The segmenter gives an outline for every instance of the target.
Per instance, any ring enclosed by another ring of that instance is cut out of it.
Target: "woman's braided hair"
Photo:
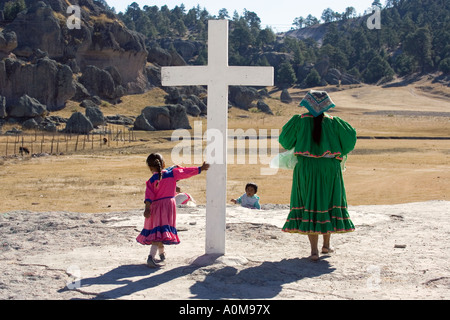
[[[164,162],[163,157],[159,154],[157,153],[153,153],[149,155],[146,161],[146,162],[149,167],[156,168],[159,175],[159,182],[162,178],[162,176],[163,162]],[[155,186],[158,186],[158,182],[157,185]]]

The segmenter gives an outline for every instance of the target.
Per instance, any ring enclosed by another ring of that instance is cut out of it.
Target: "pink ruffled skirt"
[[[151,216],[145,219],[144,228],[135,240],[144,245],[150,245],[154,242],[162,242],[163,244],[172,245],[181,243],[177,235],[176,224],[176,205],[174,197],[154,201],[151,206]]]

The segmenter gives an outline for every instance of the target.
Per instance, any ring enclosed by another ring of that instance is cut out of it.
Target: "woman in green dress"
[[[294,169],[290,203],[290,212],[282,230],[286,232],[307,234],[311,245],[311,260],[315,261],[319,259],[318,241],[319,235],[323,235],[322,253],[328,253],[332,251],[330,244],[331,233],[342,233],[354,231],[354,226],[348,214],[346,196],[342,173],[347,155],[354,149],[356,142],[356,132],[351,125],[339,118],[324,112],[335,106],[328,94],[323,91],[309,91],[300,105],[306,107],[309,112],[301,115],[295,115],[284,125],[279,138],[280,144],[287,150],[294,148],[294,153],[298,161]]]

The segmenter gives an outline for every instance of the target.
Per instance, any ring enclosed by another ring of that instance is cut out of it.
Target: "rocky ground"
[[[431,299],[444,300],[450,298],[449,239],[450,228],[448,223],[449,201],[429,201],[409,204],[349,207],[349,211],[356,228],[355,233],[332,235],[332,244],[336,249],[334,254],[322,255],[320,261],[315,263],[308,260],[309,248],[307,237],[280,231],[288,212],[288,205],[264,205],[260,212],[231,205],[227,207],[227,254],[221,257],[204,255],[205,229],[205,206],[178,208],[177,221],[181,245],[166,247],[167,256],[166,265],[160,269],[149,269],[145,263],[149,248],[134,241],[143,225],[142,210],[102,213],[46,212],[16,211],[6,212],[0,215],[1,250],[0,261],[0,299],[239,299],[346,299]]]

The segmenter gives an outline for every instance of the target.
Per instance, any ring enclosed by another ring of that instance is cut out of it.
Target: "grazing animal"
[[[30,154],[30,152],[28,148],[24,147],[19,147],[19,151],[22,156],[23,156],[23,153],[28,154]]]
[[[103,137],[103,141],[104,145],[106,145],[108,141],[109,140],[105,137],[104,139]]]

